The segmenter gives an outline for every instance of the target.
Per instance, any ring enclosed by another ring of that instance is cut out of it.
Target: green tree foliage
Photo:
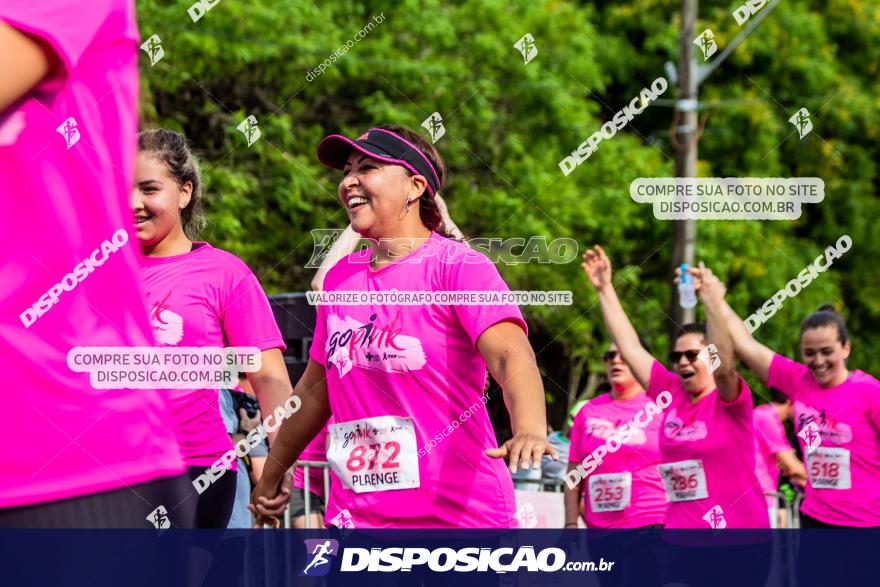
[[[340,173],[323,168],[314,157],[318,141],[330,131],[356,135],[374,124],[397,123],[416,129],[433,111],[442,114],[447,134],[435,143],[452,170],[443,192],[453,216],[468,236],[574,238],[583,246],[601,242],[613,260],[619,292],[637,328],[649,337],[659,358],[665,355],[671,280],[672,224],[654,219],[650,206],[631,201],[628,186],[634,178],[671,176],[675,151],[668,138],[673,109],[654,103],[566,178],[557,163],[663,72],[665,61],[677,61],[680,4],[669,0],[622,0],[593,2],[473,0],[446,3],[430,0],[397,2],[277,0],[221,1],[195,23],[186,13],[190,2],[138,1],[141,36],[160,35],[166,54],[153,68],[142,53],[142,107],[144,126],[166,126],[186,133],[203,161],[209,226],[203,238],[246,259],[270,293],[307,290],[312,271],[303,267],[312,254],[311,229],[343,227],[348,221],[335,195]],[[797,222],[699,221],[697,254],[727,282],[731,304],[744,318],[843,234],[852,236],[853,249],[757,331],[758,339],[785,354],[798,357],[797,323],[824,302],[835,302],[848,319],[855,346],[850,366],[880,374],[880,287],[871,267],[879,252],[873,224],[877,217],[880,33],[880,5],[875,1],[834,0],[824,3],[791,0],[781,3],[700,87],[707,122],[699,145],[699,175],[761,177],[817,176],[825,180],[826,201],[806,208]],[[581,271],[579,258],[566,265],[532,263],[499,267],[512,289],[573,290],[574,305],[524,307],[542,369],[554,424],[561,424],[568,390],[568,365],[584,357],[591,372],[601,371],[600,355],[607,341],[596,299]],[[721,49],[742,29],[732,17],[733,2],[701,1],[697,32],[711,28]],[[306,74],[351,40],[379,14],[385,17],[310,82]],[[800,141],[788,118],[803,106],[811,112],[814,131]],[[257,117],[262,137],[249,148],[236,126],[249,114]],[[527,65],[513,45],[527,32],[533,35],[539,54]],[[672,83],[662,98],[675,98]]]

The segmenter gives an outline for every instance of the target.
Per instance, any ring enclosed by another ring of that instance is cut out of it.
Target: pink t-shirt
[[[665,489],[657,468],[660,457],[658,441],[661,419],[658,415],[643,429],[630,424],[631,438],[622,444],[618,450],[605,456],[602,463],[584,481],[585,502],[584,506],[586,526],[590,528],[634,528],[664,523],[667,501]],[[633,422],[636,415],[652,400],[644,393],[630,400],[615,401],[609,392],[586,403],[575,417],[572,428],[569,462],[579,464],[598,447],[604,444],[621,426]],[[647,421],[644,412],[639,418],[639,422]],[[595,477],[591,496],[590,488],[591,477]],[[621,473],[630,473],[628,478],[621,477]],[[629,493],[629,500],[619,499]]]
[[[772,507],[777,504],[777,498],[767,495],[767,493],[775,492],[777,488],[773,480],[768,469],[768,465],[762,452],[756,429],[756,435],[754,440],[755,456],[755,473],[765,497],[766,502],[768,507]]]
[[[3,207],[0,217],[0,296],[5,310],[0,315],[0,370],[4,375],[0,398],[10,412],[4,427],[8,438],[28,439],[0,455],[0,508],[22,506],[111,490],[181,473],[184,466],[172,431],[167,426],[167,395],[163,392],[140,390],[98,390],[91,387],[88,373],[73,372],[67,365],[67,352],[78,346],[150,346],[152,338],[137,270],[138,249],[129,205],[136,145],[137,64],[138,38],[133,2],[98,0],[89,3],[0,0],[0,21],[47,42],[61,65],[25,97],[0,114],[0,179]],[[115,235],[117,246],[111,243],[101,246]]]
[[[326,461],[327,457],[326,451],[327,431],[326,424],[319,434],[311,441],[300,455],[298,460],[303,461]],[[325,499],[324,484],[324,473],[322,468],[309,468],[309,478],[310,482],[309,491],[314,494],[319,496]],[[304,469],[300,467],[295,468],[293,484],[295,488],[304,489]],[[328,424],[333,423],[332,417]],[[328,474],[332,475],[332,471]]]
[[[777,354],[770,365],[768,384],[789,396],[793,403],[795,430],[801,433],[810,422],[817,426],[821,442],[811,454],[807,448],[803,437],[799,436],[805,458],[809,480],[801,510],[808,515],[829,524],[862,527],[880,526],[880,381],[859,370],[852,371],[846,381],[834,387],[822,388],[815,380],[806,366]],[[817,480],[823,487],[815,487]]]
[[[776,455],[781,452],[793,450],[786,439],[784,426],[778,416],[775,407],[771,404],[765,404],[754,408],[754,420],[758,453],[758,457],[756,470],[764,493],[776,492],[778,488],[779,472]],[[776,504],[776,498],[768,497],[768,504]]]
[[[687,500],[670,501],[666,519],[666,528],[720,528],[722,517],[727,528],[770,528],[767,504],[755,472],[755,449],[752,395],[745,381],[740,379],[741,390],[736,400],[726,403],[715,390],[693,405],[678,376],[655,361],[652,368],[648,393],[652,398],[666,389],[672,393],[672,403],[666,408],[660,438],[661,469],[667,466],[668,477],[677,476],[667,483],[680,490],[676,495]],[[668,468],[672,463],[679,463],[673,468]]]
[[[326,367],[329,398],[336,424],[329,426],[334,477],[326,516],[328,524],[345,509],[356,527],[516,527],[513,482],[504,460],[486,457],[482,451],[498,445],[482,400],[487,366],[475,346],[482,332],[505,319],[527,328],[516,305],[325,305],[319,306],[310,357]],[[496,268],[483,254],[481,263],[455,263],[440,261],[451,255],[478,255],[464,245],[432,233],[431,238],[409,255],[374,272],[369,266],[369,250],[354,253],[338,262],[326,275],[324,291],[508,291]],[[339,456],[333,465],[334,434],[347,433],[351,443],[338,442]],[[428,246],[435,247],[436,255],[422,255]],[[385,418],[356,424],[352,421]],[[408,262],[418,255],[420,262]]]
[[[203,242],[196,242],[191,252],[176,256],[143,258],[142,270],[149,313],[156,342],[160,346],[207,347],[257,347],[262,351],[285,347],[266,296],[257,279],[244,262],[234,255]],[[233,446],[220,414],[218,388],[205,389],[170,389],[172,418],[176,428],[185,460],[189,466],[209,466]]]

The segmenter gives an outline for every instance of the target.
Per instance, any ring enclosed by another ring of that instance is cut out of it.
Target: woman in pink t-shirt
[[[632,374],[615,343],[603,354],[610,391],[593,398],[578,411],[571,428],[571,440],[564,492],[565,528],[576,528],[583,496],[583,517],[586,527],[591,529],[660,528],[664,525],[667,503],[664,485],[657,467],[660,462],[659,435],[661,424],[660,410]],[[661,563],[651,541],[635,539],[629,534],[610,533],[590,541],[589,548],[594,560],[600,557],[610,560],[625,551],[628,564],[612,577],[601,577],[601,585],[659,585]],[[591,455],[610,447],[600,466]],[[639,338],[644,349],[649,350],[647,344]]]
[[[4,437],[27,439],[3,451],[0,466],[0,527],[92,528],[97,527],[153,528],[189,527],[192,517],[191,503],[186,500],[188,484],[175,434],[165,426],[168,412],[167,392],[144,389],[95,389],[86,373],[73,371],[66,360],[74,347],[134,347],[152,345],[128,204],[137,132],[138,33],[133,0],[78,2],[45,0],[38,2],[0,2],[0,179],[3,207],[0,217],[0,297],[4,310],[0,315],[0,371],[4,376],[0,400],[9,415],[4,422]]]
[[[800,347],[802,362],[793,361],[777,353],[755,340],[731,308],[725,302],[724,307],[738,356],[767,384],[785,393],[793,402],[794,424],[803,449],[808,478],[801,510],[803,527],[880,527],[880,381],[859,370],[850,370],[847,365],[851,347],[844,321],[831,305],[826,305],[803,320],[800,327]]]
[[[278,494],[283,475],[333,414],[336,423],[329,426],[330,446],[327,457],[335,475],[325,514],[329,524],[346,527],[517,527],[512,474],[520,467],[540,467],[543,453],[559,458],[547,441],[543,387],[519,307],[492,301],[508,290],[494,265],[484,255],[446,237],[434,197],[443,182],[446,168],[432,144],[403,126],[370,128],[354,141],[337,134],[325,138],[318,147],[318,158],[326,165],[344,172],[337,192],[355,231],[371,243],[370,248],[350,254],[334,265],[324,279],[325,304],[319,305],[310,361],[294,392],[302,398],[302,409],[284,424],[251,501],[259,521],[283,513]],[[501,383],[514,437],[498,447],[482,397],[487,365],[493,377]],[[441,292],[486,292],[482,304],[444,298],[413,305],[378,300],[393,290],[424,296]],[[510,473],[500,459],[508,458]]]
[[[565,508],[565,527],[577,527],[581,496],[584,498],[584,520],[587,528],[618,528],[663,527],[667,505],[665,490],[657,468],[660,458],[658,441],[661,421],[646,414],[647,404],[652,403],[624,360],[613,342],[610,349],[604,353],[606,375],[612,389],[609,393],[598,396],[583,406],[576,416],[572,426],[567,477],[582,467],[590,454],[613,438],[619,448],[607,454],[602,465],[577,482],[574,486],[566,485],[564,490]]]
[[[660,475],[664,483],[669,504],[666,514],[665,528],[705,529],[702,536],[676,534],[669,537],[668,555],[663,573],[663,583],[697,584],[693,566],[694,548],[716,544],[724,545],[703,555],[704,560],[718,560],[729,583],[741,585],[763,585],[770,566],[769,549],[762,536],[723,533],[726,528],[770,528],[768,511],[755,470],[756,454],[751,391],[735,369],[733,346],[719,302],[723,297],[723,285],[704,267],[698,293],[706,312],[707,324],[686,324],[678,328],[670,358],[673,371],[667,369],[639,344],[638,337],[613,289],[611,263],[600,246],[584,253],[584,270],[597,292],[607,328],[635,376],[659,406],[665,395],[660,436]],[[747,565],[730,566],[733,561],[750,561]]]
[[[670,359],[674,372],[667,369],[639,344],[638,337],[618,299],[611,280],[611,263],[600,246],[584,253],[584,269],[598,294],[607,329],[636,377],[652,398],[665,391],[672,393],[672,401],[664,410],[662,430],[660,436],[660,470],[669,502],[665,523],[667,528],[768,528],[769,520],[765,500],[755,472],[755,449],[752,396],[748,387],[734,368],[733,350],[726,323],[712,304],[724,287],[708,272],[699,294],[704,303],[708,325],[688,324],[680,327]],[[712,357],[708,346],[715,344],[718,356]]]
[[[269,421],[279,419],[284,412],[282,405],[292,392],[282,354],[285,347],[266,296],[255,276],[238,257],[203,242],[193,242],[203,221],[201,210],[201,180],[198,167],[182,135],[164,128],[140,133],[135,186],[131,196],[138,238],[145,257],[142,269],[150,317],[157,344],[164,347],[256,347],[260,352],[260,369],[246,374],[266,418],[265,430],[271,441],[279,423]],[[233,447],[220,415],[218,386],[202,389],[171,389],[171,414],[194,488],[197,493],[196,527],[225,528],[232,510],[235,492],[236,457],[228,458]]]

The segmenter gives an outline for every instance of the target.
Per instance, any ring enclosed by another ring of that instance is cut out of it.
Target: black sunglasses
[[[615,350],[610,350],[612,351],[607,351],[603,353],[603,358],[605,362],[610,362],[614,360],[618,357],[620,353],[619,352]]]
[[[701,351],[691,350],[685,351],[674,351],[669,353],[669,360],[672,365],[678,364],[682,356],[686,357],[687,361],[690,363],[694,363],[699,357]]]

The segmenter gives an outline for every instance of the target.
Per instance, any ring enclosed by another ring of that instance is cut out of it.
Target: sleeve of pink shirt
[[[768,372],[768,386],[779,390],[793,400],[797,393],[801,381],[808,370],[807,366],[787,358],[779,354],[774,354]]]
[[[245,265],[246,273],[231,290],[225,293],[225,299],[221,301],[223,308],[220,317],[229,346],[254,346],[263,351],[275,348],[286,349],[267,297],[258,280]]]
[[[736,399],[729,403],[718,396],[718,403],[722,406],[730,413],[736,417],[747,420],[753,425],[754,402],[750,389],[744,379],[738,375],[738,379],[740,388]]]
[[[677,375],[664,367],[656,358],[652,365],[648,387],[646,391],[648,396],[655,399],[662,391],[668,391],[674,395],[677,389],[681,386],[680,381]]]
[[[316,312],[316,321],[309,353],[310,359],[323,366],[326,366],[326,361],[324,356],[326,339],[327,338],[326,329],[326,315],[325,306],[318,304]]]
[[[783,425],[771,411],[760,410],[756,410],[756,433],[762,445],[769,453],[774,455],[778,453],[792,449],[785,437],[785,433]]]
[[[77,66],[83,54],[96,38],[98,32],[106,23],[110,15],[128,5],[129,1],[111,0],[91,0],[87,3],[73,2],[66,0],[0,0],[0,19],[20,31],[43,40],[50,46],[61,62],[62,70],[54,72],[54,78],[65,77]],[[50,78],[40,83],[43,87],[54,80]]]
[[[496,267],[483,255],[483,262],[475,263],[464,262],[444,265],[448,270],[445,289],[449,291],[509,291],[508,286],[501,277]],[[474,345],[485,330],[502,321],[509,320],[520,326],[527,335],[528,328],[517,305],[502,305],[461,305],[453,306],[453,310]]]
[[[869,418],[877,432],[878,436],[880,436],[880,393],[872,396],[872,400],[873,400],[869,409]]]
[[[877,434],[880,438],[880,382],[868,374],[863,375],[872,383],[866,387],[867,394],[866,403],[867,408],[867,415]]]

